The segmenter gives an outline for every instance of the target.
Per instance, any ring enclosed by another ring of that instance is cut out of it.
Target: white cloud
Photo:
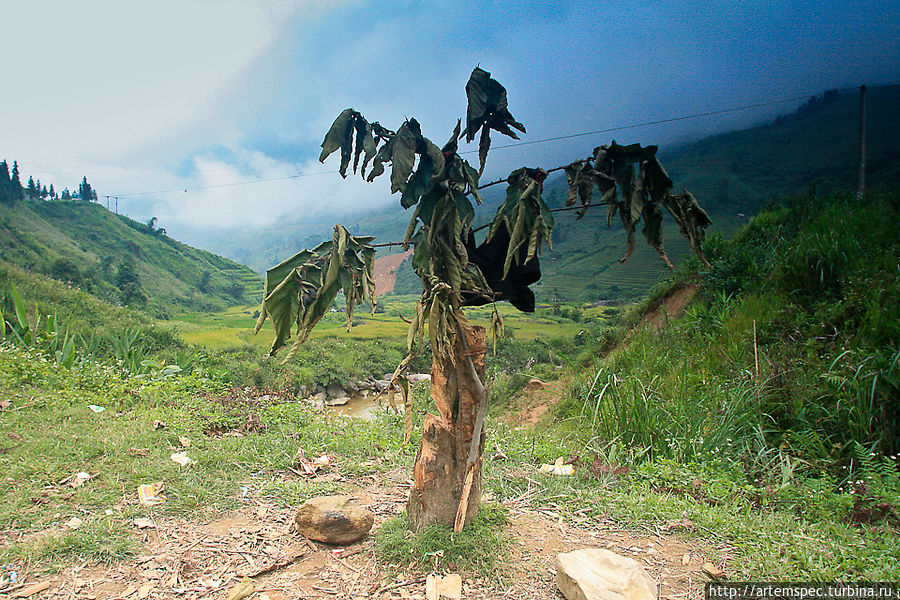
[[[136,218],[145,219],[151,214],[159,217],[161,224],[175,224],[185,227],[203,229],[269,225],[284,217],[310,217],[344,211],[363,205],[373,206],[388,199],[390,192],[385,178],[370,184],[357,175],[349,175],[345,181],[335,170],[335,160],[323,165],[313,160],[298,164],[275,160],[258,151],[239,148],[232,150],[228,161],[207,157],[196,157],[193,163],[195,173],[185,185],[187,192],[172,192],[154,195],[144,200],[128,200],[128,213]]]
[[[85,2],[18,2],[3,8],[4,33],[0,40],[0,53],[8,59],[4,66],[4,80],[16,82],[16,93],[5,92],[0,100],[0,127],[4,134],[5,151],[36,172],[95,169],[96,163],[110,163],[178,133],[183,136],[220,127],[227,137],[228,129],[209,108],[266,50],[287,18],[301,2],[233,1],[228,2],[163,0],[144,3],[90,0]]]

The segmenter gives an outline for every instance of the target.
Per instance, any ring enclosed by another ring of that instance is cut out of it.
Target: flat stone
[[[426,373],[414,373],[408,375],[407,378],[412,383],[424,381],[431,381],[431,375]]]
[[[641,564],[632,558],[621,556],[608,550],[597,548],[589,548],[557,555],[557,574],[556,579],[559,589],[568,600],[657,600],[657,586]]]
[[[526,383],[525,388],[527,390],[538,390],[546,388],[549,384],[543,381],[536,378],[532,378]]]
[[[295,516],[295,524],[298,532],[310,539],[334,545],[349,545],[365,537],[372,528],[374,521],[374,514],[352,500],[346,494],[313,498],[306,501],[298,510]]]

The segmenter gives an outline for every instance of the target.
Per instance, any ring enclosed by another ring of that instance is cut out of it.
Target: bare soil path
[[[153,527],[134,527],[133,535],[139,542],[139,555],[116,564],[75,567],[48,577],[21,573],[30,582],[46,582],[50,586],[30,597],[99,600],[124,598],[142,600],[147,598],[222,599],[246,576],[252,577],[256,589],[251,599],[285,600],[301,598],[364,599],[424,599],[426,565],[419,565],[410,572],[397,572],[388,565],[378,565],[371,536],[359,544],[343,549],[311,542],[292,530],[293,510],[276,507],[252,496],[245,499],[245,508],[206,522],[167,517],[153,518]],[[611,521],[563,520],[551,505],[537,509],[520,501],[505,503],[510,515],[508,556],[504,566],[490,579],[463,572],[463,599],[561,599],[555,584],[555,554],[587,547],[603,547],[640,561],[658,583],[661,598],[702,598],[704,577],[700,570],[712,545],[679,539],[669,532],[637,533],[626,531]],[[377,479],[371,476],[347,482],[347,492],[376,514],[375,530],[387,519],[404,510],[408,491],[407,473],[395,470]],[[0,593],[0,598],[14,597]]]

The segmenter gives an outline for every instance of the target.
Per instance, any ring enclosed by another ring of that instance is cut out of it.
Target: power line
[[[118,197],[129,197],[143,195],[170,193],[180,192],[184,193],[212,189],[230,187],[247,185],[307,177],[325,175],[339,173],[335,169],[334,171],[300,174],[271,178],[255,180],[249,180],[238,182],[174,189],[153,191],[118,194]]]
[[[819,94],[811,94],[807,93],[798,96],[728,108],[685,115],[663,119],[629,124],[591,131],[494,146],[490,149],[496,150],[557,141],[657,125],[743,111],[808,99]],[[332,170],[323,172],[300,174],[271,178],[175,189],[126,193],[116,194],[120,198],[147,195],[181,192],[180,193],[257,184],[338,173],[338,171]],[[859,89],[857,85],[835,90],[841,92]],[[473,154],[478,150],[467,150],[458,154]],[[897,85],[896,81],[877,85],[882,86]],[[504,179],[484,186],[496,184]]]
[[[758,103],[744,106],[687,115],[614,127],[592,131],[553,137],[540,140],[525,141],[497,146],[493,145],[491,149],[500,149],[530,145],[600,134],[668,123],[735,112],[806,99],[809,95],[805,95],[762,103]],[[468,154],[477,152],[477,150],[470,150],[459,154]]]

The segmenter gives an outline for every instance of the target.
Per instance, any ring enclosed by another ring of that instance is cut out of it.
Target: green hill
[[[0,259],[28,270],[45,274],[83,289],[113,303],[123,303],[142,308],[158,316],[190,310],[213,311],[256,298],[261,288],[261,278],[249,268],[205,251],[188,246],[168,237],[161,231],[109,211],[98,204],[78,201],[54,201],[24,200],[12,206],[0,204]]]

